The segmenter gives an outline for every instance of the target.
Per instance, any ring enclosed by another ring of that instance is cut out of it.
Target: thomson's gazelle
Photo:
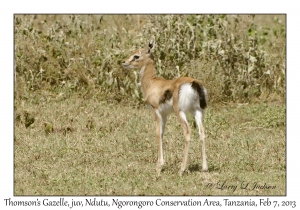
[[[140,70],[140,84],[144,99],[144,101],[152,107],[155,113],[156,123],[156,131],[158,147],[158,158],[156,170],[159,176],[162,167],[164,163],[162,143],[165,125],[167,120],[167,117],[170,113],[175,112],[183,128],[185,140],[185,145],[183,158],[179,174],[182,175],[186,167],[190,142],[190,137],[191,131],[187,119],[187,114],[190,113],[194,116],[199,132],[200,137],[202,141],[202,149],[203,163],[202,167],[205,172],[208,168],[207,165],[205,147],[205,135],[202,120],[207,103],[207,92],[200,81],[189,77],[182,77],[171,80],[156,77],[152,52],[155,45],[155,38],[152,36],[147,46],[143,49],[136,50],[136,51],[121,63],[124,68],[135,68]]]

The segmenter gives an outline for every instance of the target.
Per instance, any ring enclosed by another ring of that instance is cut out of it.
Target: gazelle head
[[[149,41],[149,42],[145,48],[139,49],[132,53],[129,57],[122,61],[122,66],[125,68],[136,68],[140,69],[151,62],[153,62],[152,52],[154,48],[155,44],[155,38],[153,35]]]

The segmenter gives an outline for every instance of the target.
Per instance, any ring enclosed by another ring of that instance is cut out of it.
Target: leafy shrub
[[[285,90],[285,30],[283,25],[275,18],[274,37],[269,33],[270,29],[266,28],[259,29],[254,23],[254,16],[218,15],[169,15],[167,16],[154,16],[148,28],[158,35],[158,41],[159,45],[157,55],[158,60],[157,64],[159,74],[165,77],[170,78],[183,75],[189,75],[203,79],[205,83],[208,83],[210,93],[213,99],[219,101],[248,101],[252,98],[261,96],[263,92],[267,94],[271,92],[276,91],[283,95]],[[277,43],[277,51],[273,50],[274,46],[274,39]]]
[[[139,79],[137,71],[129,72],[121,68],[121,60],[128,55],[130,51],[144,46],[151,34],[156,36],[157,46],[155,50],[156,67],[158,75],[169,79],[181,76],[191,76],[203,80],[207,87],[212,101],[247,101],[257,97],[264,97],[271,93],[276,93],[281,97],[285,97],[285,25],[275,18],[272,28],[259,27],[255,24],[254,16],[235,15],[76,15],[15,15],[15,71],[16,77],[15,96],[27,98],[33,93],[48,91],[54,94],[67,96],[74,93],[86,96],[99,96],[106,100],[127,101],[143,101],[137,85]]]

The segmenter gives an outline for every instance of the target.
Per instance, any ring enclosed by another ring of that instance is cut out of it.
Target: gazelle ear
[[[155,44],[155,39],[154,35],[152,35],[149,41],[148,46],[148,53],[151,53],[153,51]]]

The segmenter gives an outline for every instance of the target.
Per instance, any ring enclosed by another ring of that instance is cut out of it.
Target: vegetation
[[[157,146],[155,139],[155,124],[153,114],[150,109],[141,108],[137,109],[119,104],[114,104],[95,98],[86,100],[74,97],[63,100],[37,103],[28,103],[18,106],[17,113],[22,113],[24,109],[36,116],[36,122],[26,129],[23,116],[16,122],[14,147],[15,151],[14,165],[15,195],[285,195],[286,183],[286,169],[285,110],[283,104],[260,104],[240,105],[232,104],[216,106],[207,109],[205,122],[207,141],[207,156],[209,172],[201,172],[202,164],[201,143],[198,137],[196,126],[191,130],[193,131],[187,170],[182,177],[178,176],[184,145],[182,129],[175,115],[171,115],[166,127],[165,136],[163,144],[165,157],[165,164],[160,177],[156,177]],[[277,187],[275,189],[266,189],[244,190],[239,187],[244,182],[250,182],[252,187],[256,181],[261,185],[265,184]],[[205,187],[210,183],[226,182],[227,185],[239,185],[235,191],[231,189],[219,190],[216,186],[211,189]],[[46,127],[45,123],[53,125],[53,130]]]
[[[67,97],[75,92],[85,96],[97,92],[105,99],[109,98],[118,102],[128,99],[132,101],[143,102],[137,86],[138,76],[137,72],[124,72],[120,64],[121,60],[128,55],[129,51],[144,46],[151,34],[155,35],[158,44],[155,53],[158,75],[167,78],[172,78],[184,75],[192,76],[204,81],[207,85],[212,102],[234,101],[247,102],[254,98],[267,98],[270,94],[285,98],[285,22],[275,17],[271,27],[259,27],[255,22],[255,16],[235,15],[164,15],[142,16],[126,15],[120,16],[108,15],[15,15],[15,22],[16,96],[28,98],[31,92],[49,92]]]
[[[15,112],[14,157],[14,195],[286,195],[286,184],[286,115],[285,97],[286,93],[285,72],[286,53],[285,38],[285,16],[241,15],[15,15],[15,92],[14,108]],[[156,37],[155,57],[157,74],[165,78],[172,78],[182,76],[192,76],[204,82],[209,94],[209,102],[204,121],[207,137],[208,173],[201,172],[201,145],[195,127],[193,132],[187,171],[180,179],[178,175],[184,144],[182,130],[174,115],[170,119],[167,125],[163,144],[166,162],[160,178],[155,175],[156,156],[155,125],[153,115],[143,104],[141,93],[138,87],[138,71],[127,71],[121,68],[121,62],[131,51],[144,46],[153,33]],[[243,182],[253,186],[256,182],[261,185],[276,186],[275,189],[240,189]],[[222,183],[238,186],[236,190],[218,188]],[[207,187],[210,183],[214,184],[212,188]]]

